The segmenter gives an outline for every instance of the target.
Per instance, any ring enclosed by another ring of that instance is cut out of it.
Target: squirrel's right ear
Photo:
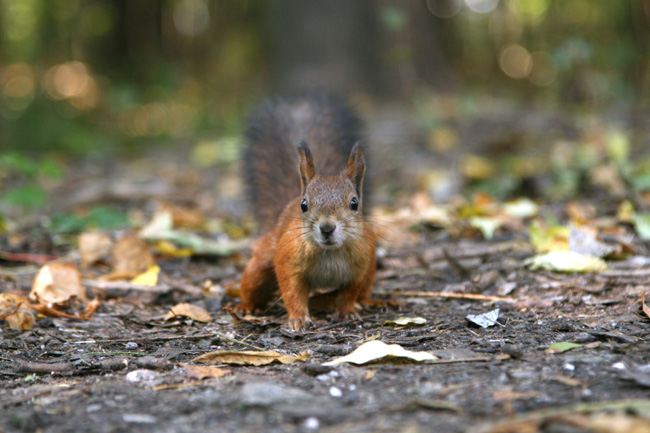
[[[305,141],[300,141],[297,148],[299,155],[299,171],[301,183],[301,193],[304,195],[307,186],[315,174],[315,170],[314,166],[313,159],[311,152]]]

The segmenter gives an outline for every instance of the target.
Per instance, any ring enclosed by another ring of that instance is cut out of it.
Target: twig
[[[507,302],[512,303],[516,302],[516,299],[510,297],[476,294],[470,293],[448,292],[424,292],[420,291],[416,292],[405,291],[405,292],[396,291],[392,293],[397,296],[427,297],[450,298],[459,299],[499,302]]]
[[[234,339],[228,336],[217,331],[213,331],[213,334],[218,336],[219,337],[235,343],[250,347],[254,349],[262,351],[265,350],[264,348],[247,343],[243,341]]]
[[[501,424],[510,424],[514,422],[522,422],[543,420],[548,418],[552,418],[577,413],[588,413],[606,410],[637,409],[650,409],[650,400],[644,400],[639,399],[635,400],[623,400],[599,402],[579,403],[568,407],[556,408],[549,408],[528,412],[507,421],[503,421],[493,426],[495,427]]]
[[[468,277],[470,273],[468,269],[460,264],[458,260],[457,260],[449,254],[446,248],[442,248],[442,252],[444,256],[444,257],[451,266],[458,272],[461,277]]]

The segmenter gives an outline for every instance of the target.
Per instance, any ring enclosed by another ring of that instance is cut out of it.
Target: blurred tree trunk
[[[275,0],[272,9],[273,33],[274,40],[273,79],[275,89],[281,94],[301,92],[307,89],[324,89],[337,92],[366,91],[382,96],[399,97],[410,97],[423,84],[439,89],[448,89],[452,84],[452,75],[442,45],[438,19],[429,12],[425,1],[380,0],[369,2],[365,0]]]
[[[273,83],[276,90],[282,94],[299,92],[311,89],[321,89],[343,93],[355,90],[374,90],[377,84],[374,75],[370,73],[374,68],[370,44],[376,39],[370,13],[373,4],[364,0],[275,0],[272,5],[271,16],[273,28]]]

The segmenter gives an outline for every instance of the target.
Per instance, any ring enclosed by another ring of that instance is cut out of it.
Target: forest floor
[[[315,328],[300,332],[287,330],[285,311],[280,302],[258,317],[238,317],[221,308],[235,299],[231,297],[251,250],[221,258],[210,255],[156,259],[163,277],[150,291],[138,285],[90,284],[105,268],[92,267],[82,275],[89,297],[101,300],[90,320],[39,317],[32,330],[17,331],[0,322],[0,432],[110,432],[125,431],[192,432],[197,431],[262,432],[650,432],[650,320],[641,295],[650,295],[650,253],[647,242],[636,237],[624,243],[627,250],[635,252],[622,260],[608,261],[609,269],[584,273],[562,273],[528,268],[523,262],[536,253],[525,231],[503,226],[490,241],[482,239],[480,232],[421,225],[417,230],[385,224],[392,234],[379,254],[374,296],[401,302],[401,310],[361,311],[362,321],[334,322],[326,315],[315,314]],[[374,340],[436,355],[434,360],[420,361],[392,357],[362,364],[324,365]],[[28,297],[38,265],[15,262],[6,254],[0,265],[0,290]],[[32,229],[22,247],[24,253],[65,254],[68,262],[80,259],[73,245],[42,247]],[[172,307],[184,301],[209,311],[210,323],[186,317],[165,318]],[[262,350],[297,356],[289,363],[254,365],[251,355],[240,352]],[[498,308],[498,319],[485,329],[469,321],[466,316],[488,313]],[[218,351],[233,351],[241,364],[218,356],[206,364],[194,358]],[[608,195],[581,201],[581,205],[610,210]],[[61,186],[57,203],[89,196]],[[80,191],[92,184],[80,167],[73,190]],[[567,215],[557,202],[542,206],[541,214]],[[388,322],[401,317],[426,319],[419,324],[395,325]],[[206,281],[229,294],[206,294]],[[129,182],[118,171],[110,176]],[[146,208],[146,199],[131,200]]]

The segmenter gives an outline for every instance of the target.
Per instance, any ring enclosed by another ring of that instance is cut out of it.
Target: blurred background
[[[647,133],[650,90],[650,0],[271,0],[0,0],[0,201],[25,208],[45,205],[48,185],[70,175],[71,160],[96,161],[88,173],[101,173],[111,160],[163,153],[174,156],[183,151],[199,167],[221,166],[221,175],[237,164],[243,118],[253,105],[268,97],[297,94],[308,89],[322,89],[348,96],[367,120],[370,140],[376,148],[374,174],[380,198],[404,187],[426,189],[434,199],[447,200],[467,185],[502,198],[519,194],[560,196],[587,192],[596,184],[620,194],[628,185],[650,189],[650,163],[641,158],[650,144]],[[235,196],[240,191],[224,180],[223,189]],[[585,172],[593,164],[605,166],[602,173]],[[597,180],[585,184],[585,175]]]

